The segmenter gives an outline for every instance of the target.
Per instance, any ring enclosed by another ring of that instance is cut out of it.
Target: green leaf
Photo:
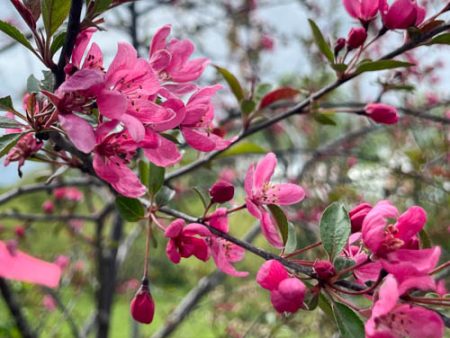
[[[286,216],[282,209],[276,205],[272,204],[269,204],[268,207],[277,225],[282,237],[283,242],[284,246],[287,242],[288,238],[288,221]]]
[[[12,134],[7,134],[0,136],[0,157],[2,157],[8,153],[11,148],[15,145],[22,136],[24,134],[20,133],[10,133]]]
[[[202,204],[205,209],[207,208],[207,204],[206,199],[203,194],[198,187],[193,187],[192,189],[199,197],[202,203]]]
[[[25,36],[14,26],[4,21],[0,20],[0,31],[4,32],[6,34],[16,41],[24,46],[30,50],[34,52],[34,50],[32,46]]]
[[[112,2],[112,0],[95,0],[94,9],[94,13],[97,14],[101,13],[108,9],[109,6]]]
[[[139,177],[143,185],[148,186],[149,184],[149,175],[150,171],[149,167],[149,163],[143,160],[140,160],[138,165],[139,167]]]
[[[53,73],[50,71],[44,71],[46,70],[42,71],[44,78],[41,82],[41,89],[44,90],[50,91],[52,92],[54,90],[55,80]]]
[[[18,128],[23,127],[22,125],[13,119],[7,117],[1,116],[0,117],[0,128]]]
[[[335,258],[342,250],[346,244],[351,231],[351,225],[348,213],[344,206],[341,203],[335,202],[325,209],[320,221],[320,235],[324,248],[327,252],[331,261],[333,262]]]
[[[343,258],[345,257],[337,256],[334,262],[334,266],[337,272],[339,272],[343,270],[351,267],[355,265],[355,261],[352,261],[354,260]],[[350,275],[351,273],[352,272],[347,273]],[[346,276],[348,275],[344,276],[342,277],[348,277]]]
[[[118,196],[116,199],[116,206],[119,212],[123,219],[127,221],[134,222],[138,221],[144,218],[145,212],[144,206],[142,204],[138,199],[130,198],[122,196]]]
[[[423,249],[431,248],[432,246],[431,238],[430,237],[428,233],[423,229],[419,232],[420,241],[422,250]]]
[[[175,191],[165,186],[162,187],[162,188],[156,196],[156,197],[155,201],[158,206],[163,206],[170,202],[172,200],[175,195]]]
[[[313,35],[315,42],[319,49],[322,54],[327,58],[330,63],[333,63],[334,59],[334,55],[329,45],[326,41],[324,37],[316,23],[312,20],[308,19]]]
[[[14,107],[13,106],[12,100],[10,96],[8,96],[0,98],[0,111],[15,111]]]
[[[332,307],[335,320],[339,329],[341,337],[350,338],[364,338],[365,336],[364,323],[356,313],[351,309],[347,306],[341,303],[335,302]]]
[[[217,70],[222,76],[225,80],[239,103],[244,99],[244,92],[241,85],[238,80],[231,72],[226,69],[222,67],[216,66],[214,66]]]
[[[268,83],[261,83],[257,85],[257,86],[254,93],[254,98],[257,102],[261,100],[263,96],[267,94],[272,88],[272,85]]]
[[[331,66],[334,70],[341,73],[342,72],[346,71],[348,67],[348,65],[341,63],[335,64],[337,63],[333,63]]]
[[[38,93],[40,90],[40,84],[38,79],[32,74],[28,77],[27,82],[27,91],[30,93]]]
[[[285,246],[284,253],[287,254],[294,252],[297,248],[297,233],[295,227],[295,225],[290,222],[288,222],[288,233],[287,240]]]
[[[431,40],[429,44],[445,44],[450,45],[450,33],[447,33],[443,34],[436,36]]]
[[[41,10],[45,29],[47,33],[47,37],[51,37],[62,24],[67,17],[70,9],[71,1],[65,0],[42,0],[41,5]]]
[[[241,111],[243,115],[248,115],[254,111],[256,107],[256,103],[254,100],[248,99],[244,99],[241,103]]]
[[[53,37],[52,42],[50,47],[51,55],[53,56],[64,44],[67,33],[64,31],[57,34]]]
[[[319,297],[318,304],[321,310],[327,315],[332,318],[334,317],[333,314],[333,310],[331,305],[328,299],[321,293],[320,293]]]
[[[248,141],[244,141],[246,142],[241,142],[234,145],[219,155],[218,158],[232,157],[237,156],[251,154],[266,154],[267,150],[259,145]]]
[[[149,181],[148,185],[149,191],[152,196],[155,196],[159,191],[163,185],[164,183],[165,168],[156,166],[155,164],[151,163],[149,165]]]
[[[380,60],[376,61],[364,61],[358,65],[357,70],[356,68],[356,73],[361,73],[368,72],[385,70],[390,69],[406,67],[414,66],[415,65],[407,62],[406,62],[395,60]]]
[[[331,114],[327,113],[328,114],[322,113],[315,113],[317,114],[313,114],[313,116],[314,120],[323,125],[329,125],[336,126],[337,124],[335,120],[331,117]]]

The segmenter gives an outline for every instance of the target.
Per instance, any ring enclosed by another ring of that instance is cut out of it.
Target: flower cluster
[[[193,43],[188,40],[168,39],[172,27],[166,25],[157,31],[151,42],[148,59],[138,57],[137,52],[130,44],[120,42],[116,55],[108,68],[104,65],[102,51],[96,43],[89,44],[95,29],[87,28],[78,35],[70,62],[65,67],[66,79],[55,92],[43,91],[49,102],[42,107],[36,106],[40,116],[50,116],[42,127],[48,128],[58,124],[75,146],[82,152],[93,156],[93,168],[98,176],[107,182],[122,195],[129,197],[140,197],[146,192],[146,188],[129,166],[140,148],[149,161],[160,167],[166,167],[176,163],[183,157],[173,139],[177,130],[181,132],[187,144],[198,151],[206,152],[226,148],[231,143],[215,133],[213,125],[214,111],[211,99],[222,86],[218,85],[201,87],[193,82],[200,77],[208,63],[206,58],[190,59],[194,49]],[[24,136],[8,155],[6,165],[11,161],[18,161],[21,165],[27,157],[39,150],[42,144],[30,133]]]

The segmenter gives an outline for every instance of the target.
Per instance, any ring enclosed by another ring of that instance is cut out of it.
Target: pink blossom
[[[398,284],[396,280],[392,275],[388,275],[385,280],[378,293],[378,298],[373,305],[370,319],[366,322],[365,329],[367,338],[399,338],[403,337],[418,338],[428,337],[429,338],[439,338],[444,336],[444,325],[440,316],[433,311],[421,307],[408,304],[399,303],[401,293],[398,288]]]
[[[187,258],[193,255],[203,261],[207,261],[209,258],[209,253],[207,243],[204,237],[209,237],[211,235],[208,229],[204,226],[200,224],[193,223],[186,226],[185,221],[181,219],[177,219],[170,224],[165,231],[165,237],[169,238],[166,248],[166,252],[167,256],[173,263],[178,264],[182,257]]]
[[[379,2],[383,0],[343,0],[343,5],[344,3],[345,8],[350,15],[351,16],[359,20],[365,24],[374,19],[378,12],[379,8]]]
[[[334,276],[336,273],[335,267],[334,266],[330,261],[326,260],[319,260],[314,263],[313,267],[319,279],[323,280],[327,280]]]
[[[211,102],[211,98],[216,92],[222,88],[221,84],[212,86],[202,88],[197,91],[191,96],[186,105],[186,114],[184,119],[181,124],[181,129],[183,136],[188,144],[193,148],[200,151],[207,152],[215,150],[221,150],[229,146],[232,140],[224,140],[223,138],[212,132],[213,130],[212,122],[214,117],[214,107]]]
[[[380,261],[384,269],[395,276],[400,283],[408,278],[420,278],[423,284],[427,288],[434,289],[434,282],[428,274],[437,265],[441,251],[439,247],[427,249],[418,249],[418,240],[417,235],[424,226],[426,221],[426,213],[422,208],[415,206],[409,208],[408,210],[398,217],[398,210],[388,201],[382,201],[377,203],[371,211],[366,216],[363,222],[362,229],[362,238],[364,243],[374,254]],[[396,223],[392,224],[388,224],[388,219],[395,219]]]
[[[241,247],[218,236],[211,235],[207,240],[214,261],[219,270],[234,277],[244,277],[248,276],[248,272],[237,271],[232,264],[242,260],[245,255],[245,250]],[[229,230],[227,208],[220,208],[207,217],[209,225],[227,234]]]
[[[390,6],[387,0],[380,0],[379,8],[382,16],[383,22],[386,28],[391,29],[406,29],[410,27],[420,25],[423,21],[426,15],[426,9],[422,7],[417,4],[416,0],[395,0]]]
[[[269,181],[273,175],[277,162],[275,154],[269,153],[257,163],[256,167],[252,164],[248,170],[245,179],[245,190],[247,195],[246,202],[247,209],[253,216],[261,221],[261,226],[262,232],[271,245],[278,248],[283,247],[283,243],[277,227],[275,221],[265,206],[270,204],[279,205],[290,205],[300,202],[305,196],[304,190],[298,185],[289,183],[281,184],[274,184]]]
[[[70,259],[68,256],[60,255],[55,259],[54,264],[55,264],[60,267],[61,270],[63,270],[67,268],[70,263]]]
[[[260,41],[260,44],[263,50],[272,51],[274,48],[275,42],[274,44],[274,39],[270,36],[266,34],[263,34]]]
[[[359,232],[361,229],[363,221],[366,216],[372,208],[372,206],[368,203],[362,203],[353,208],[349,213],[349,215],[351,222],[352,233]]]
[[[172,39],[167,43],[167,39],[171,31],[171,25],[165,25],[158,30],[153,37],[150,46],[149,54],[150,64],[159,77],[161,81],[171,81],[181,83],[197,80],[200,77],[208,63],[207,58],[201,58],[189,60],[195,48],[193,43],[189,40],[182,40]]]
[[[0,241],[0,277],[20,281],[47,286],[53,288],[57,287],[60,281],[61,271],[60,267],[55,264],[49,263],[31,256],[18,250],[10,251],[4,242]]]
[[[378,123],[389,124],[393,124],[397,123],[399,118],[396,108],[392,106],[386,104],[380,103],[369,103],[364,109],[368,117]]]
[[[12,162],[18,161],[18,168],[19,174],[21,177],[21,168],[24,164],[26,159],[27,159],[39,151],[42,147],[43,143],[35,138],[34,134],[28,133],[21,137],[14,147],[9,151],[4,161],[4,165],[7,166]]]
[[[131,138],[128,133],[124,131],[116,133],[110,133],[115,127],[116,123],[105,123],[96,130],[97,145],[95,146],[93,158],[93,166],[95,171],[99,177],[109,183],[116,191],[125,196],[132,198],[142,196],[146,191],[146,187],[142,184],[137,176],[127,165],[131,160],[135,154],[136,150],[138,146]]]

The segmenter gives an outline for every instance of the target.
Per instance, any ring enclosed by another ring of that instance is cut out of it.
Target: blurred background
[[[171,203],[175,207],[192,215],[201,215],[202,205],[195,188],[204,194],[218,176],[234,183],[239,188],[232,204],[239,205],[244,199],[242,184],[247,167],[271,149],[280,158],[275,180],[291,180],[307,189],[307,200],[287,210],[296,227],[298,248],[313,243],[318,239],[318,221],[324,208],[333,201],[342,201],[350,209],[363,200],[371,203],[388,198],[402,211],[414,204],[420,205],[429,213],[424,240],[443,247],[443,261],[450,259],[450,167],[449,163],[450,147],[450,84],[449,46],[420,48],[401,58],[407,61],[416,61],[418,66],[402,71],[390,71],[365,75],[343,86],[322,100],[330,109],[316,117],[293,117],[251,137],[240,150],[222,157],[213,164],[172,182],[177,194]],[[128,41],[137,46],[142,57],[148,57],[148,45],[153,34],[160,26],[170,23],[173,27],[172,37],[191,39],[198,46],[194,56],[208,57],[213,63],[227,68],[237,76],[244,88],[263,92],[283,85],[299,89],[302,97],[335,80],[335,73],[326,64],[313,42],[307,19],[312,17],[330,42],[344,36],[357,24],[344,10],[340,0],[232,0],[228,1],[142,0],[110,10],[94,39],[104,51],[106,64],[111,61],[119,41]],[[188,259],[175,266],[165,256],[166,241],[159,232],[156,236],[157,246],[152,249],[150,274],[152,291],[156,304],[155,321],[149,326],[134,324],[129,314],[129,302],[139,285],[144,253],[143,225],[131,223],[124,227],[124,240],[119,243],[105,241],[107,246],[119,248],[119,266],[112,310],[110,337],[167,337],[167,320],[179,303],[196,287],[208,286],[185,319],[177,321],[171,337],[332,337],[336,330],[333,321],[320,311],[302,311],[292,317],[280,317],[271,307],[268,293],[257,286],[254,277],[263,260],[249,254],[237,268],[252,273],[245,279],[230,278],[217,273],[214,264]],[[28,318],[42,337],[72,337],[75,325],[79,328],[79,336],[92,336],[98,283],[95,251],[91,244],[96,225],[88,221],[58,222],[0,219],[0,240],[16,238],[21,249],[47,261],[54,261],[61,255],[68,257],[62,284],[57,294],[25,283],[12,283]],[[106,189],[86,185],[79,187],[78,198],[59,198],[53,194],[41,192],[18,198],[0,206],[0,212],[13,211],[29,214],[42,214],[45,201],[52,201],[58,214],[95,215],[111,197]],[[0,35],[0,97],[10,95],[20,108],[29,75],[42,79],[43,66],[23,48],[15,44],[4,35]],[[215,100],[218,125],[231,136],[239,130],[239,108],[222,79],[210,66],[200,81],[203,85],[220,82],[225,86]],[[361,106],[377,100],[400,107],[401,121],[396,125],[387,127],[373,124],[365,118],[333,111],[335,107]],[[49,176],[52,168],[30,161],[24,168],[23,179],[18,177],[16,162],[1,168],[0,185],[2,193],[17,186],[41,181]],[[376,58],[400,46],[404,38],[403,32],[390,32],[371,48],[367,57]],[[256,220],[244,213],[237,213],[230,220],[232,234],[242,238],[254,225]],[[0,337],[19,337],[4,305],[0,301]],[[0,3],[0,17],[26,32],[26,27],[7,0]],[[424,1],[430,15],[438,12],[444,1]],[[181,167],[203,155],[186,150]],[[254,244],[271,251],[262,238],[256,237]],[[66,171],[64,180],[79,177],[78,171]],[[304,257],[310,260],[323,254],[318,250]],[[268,113],[276,114],[286,108],[281,107]],[[105,233],[112,227],[110,220]]]

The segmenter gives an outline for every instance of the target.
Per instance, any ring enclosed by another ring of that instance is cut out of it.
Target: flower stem
[[[296,256],[311,249],[321,245],[323,243],[320,241],[315,243],[314,243],[307,246],[301,249],[295,251],[287,255],[282,256],[285,258],[289,258],[295,256]]]

